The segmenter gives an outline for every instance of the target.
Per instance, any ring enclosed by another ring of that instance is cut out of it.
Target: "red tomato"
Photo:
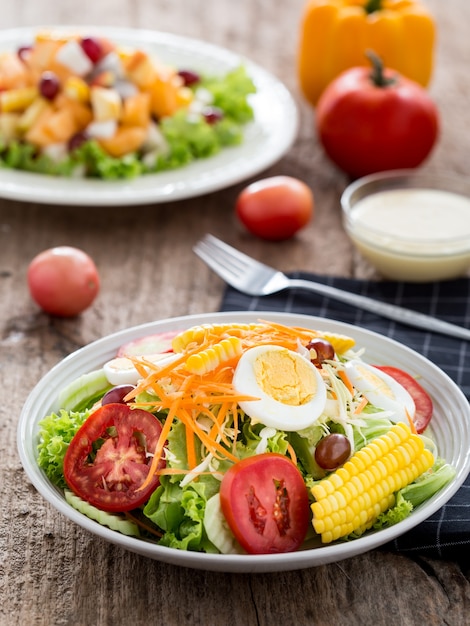
[[[30,263],[27,274],[28,285],[32,297],[43,310],[50,314],[63,317],[76,316],[92,304],[99,291],[100,283],[97,269],[92,259],[84,251],[68,246],[61,246],[46,250],[37,255]]]
[[[319,101],[316,111],[316,125],[319,138],[326,153],[337,166],[353,177],[359,177],[379,171],[418,167],[430,153],[437,139],[439,127],[439,117],[437,107],[423,87],[387,68],[380,74],[375,70],[365,67],[356,67],[345,71],[326,88]]]
[[[409,374],[401,369],[390,366],[376,366],[376,367],[389,375],[393,378],[405,388],[414,400],[416,411],[414,419],[414,425],[418,433],[422,433],[428,425],[433,415],[433,403],[431,398],[422,386]]]
[[[287,457],[273,453],[268,453],[246,458],[233,465],[225,474],[221,483],[220,494],[221,507],[228,524],[239,543],[249,554],[260,554],[290,552],[299,548],[305,538],[310,519],[310,511],[307,490],[303,479],[298,469]]]
[[[128,342],[120,347],[117,354],[117,357],[134,355],[139,356],[151,354],[159,354],[173,351],[172,342],[173,338],[182,331],[168,331],[150,335]]]
[[[153,453],[157,444],[162,428],[157,418],[149,412],[139,409],[131,409],[126,404],[112,403],[101,407],[91,414],[77,432],[68,447],[64,460],[64,477],[71,489],[80,497],[101,510],[112,512],[119,512],[131,510],[140,506],[146,502],[159,483],[159,479],[156,475],[145,489],[138,490],[148,475]],[[99,442],[100,446],[94,457],[90,456],[93,450],[94,444]],[[160,467],[164,465],[164,461],[160,460]]]
[[[308,223],[312,219],[314,208],[314,200],[312,191],[305,183],[295,178],[286,176],[278,176],[260,180],[251,184],[242,191],[237,199],[235,207],[236,215],[243,225],[253,234],[263,239],[274,241],[286,240],[291,237]]]

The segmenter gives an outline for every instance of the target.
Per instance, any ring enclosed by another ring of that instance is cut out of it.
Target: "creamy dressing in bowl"
[[[345,192],[342,199],[345,228],[361,254],[373,264],[384,277],[399,280],[418,282],[448,279],[464,275],[470,266],[470,197],[450,190],[420,186],[412,187],[403,177],[403,187],[389,172],[384,179],[384,189],[380,188],[378,175],[354,182]]]

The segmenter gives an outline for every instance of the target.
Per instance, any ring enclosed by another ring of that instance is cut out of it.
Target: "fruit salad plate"
[[[282,571],[306,568],[334,562],[360,554],[387,543],[423,522],[442,507],[456,492],[465,480],[470,469],[470,408],[464,394],[450,378],[430,361],[403,345],[376,333],[346,324],[305,315],[278,313],[229,312],[223,313],[188,316],[159,321],[124,330],[98,340],[76,351],[57,364],[39,381],[26,400],[19,420],[18,431],[18,447],[21,461],[28,477],[38,491],[56,510],[89,532],[111,543],[149,558],[176,565],[206,570],[245,573]],[[439,453],[455,470],[454,478],[422,505],[417,506],[408,517],[392,526],[376,531],[370,531],[356,539],[323,544],[307,544],[295,552],[271,554],[215,554],[194,552],[161,546],[154,542],[121,534],[87,517],[68,504],[62,491],[53,485],[38,465],[38,452],[39,422],[47,415],[57,410],[61,390],[84,374],[100,368],[116,355],[121,346],[152,334],[184,330],[200,324],[244,323],[258,322],[259,317],[276,323],[347,335],[355,339],[357,348],[364,348],[364,358],[370,363],[391,365],[406,370],[416,376],[433,400],[434,412],[430,427],[430,434],[438,447]]]
[[[59,205],[108,206],[151,204],[183,199],[207,194],[238,183],[265,170],[280,159],[290,148],[296,136],[298,124],[298,114],[295,102],[286,87],[274,76],[248,59],[223,48],[201,41],[163,32],[103,27],[62,27],[51,26],[0,31],[0,53],[14,51],[31,44],[39,31],[51,31],[68,34],[77,34],[83,37],[102,37],[125,49],[140,49],[165,65],[180,69],[188,69],[205,76],[221,76],[240,66],[244,66],[257,91],[248,96],[254,115],[254,119],[243,127],[243,141],[238,145],[224,148],[213,156],[194,160],[189,165],[139,176],[131,179],[113,181],[89,178],[52,176],[11,169],[0,168],[0,197],[21,201]]]

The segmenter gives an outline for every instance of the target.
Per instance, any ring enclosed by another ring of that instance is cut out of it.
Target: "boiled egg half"
[[[106,377],[110,384],[114,385],[127,384],[136,384],[142,377],[138,372],[131,359],[124,357],[117,357],[104,364],[103,369]],[[173,353],[161,353],[152,355],[143,355],[142,358],[156,364],[163,366],[180,356]]]
[[[391,411],[389,419],[394,422],[404,422],[409,424],[409,419],[413,419],[416,411],[414,400],[406,389],[393,378],[381,370],[359,360],[351,360],[344,366],[349,379],[355,388],[363,394],[372,405],[385,411]]]
[[[266,345],[251,348],[243,353],[234,372],[233,386],[237,393],[250,396],[257,399],[238,402],[241,409],[251,418],[252,422],[287,431],[298,431],[313,425],[324,411],[327,395],[326,387],[318,370],[310,361],[299,353],[280,346]]]

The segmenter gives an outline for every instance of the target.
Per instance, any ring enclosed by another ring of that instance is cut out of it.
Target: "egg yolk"
[[[254,372],[257,383],[264,392],[277,401],[292,406],[298,406],[308,403],[316,393],[317,383],[314,373],[302,357],[297,357],[287,350],[269,351],[259,355],[254,362]]]
[[[376,375],[372,372],[360,366],[356,366],[357,371],[363,380],[371,384],[374,391],[378,392],[386,396],[391,399],[395,399],[395,395],[392,390],[383,379]]]

